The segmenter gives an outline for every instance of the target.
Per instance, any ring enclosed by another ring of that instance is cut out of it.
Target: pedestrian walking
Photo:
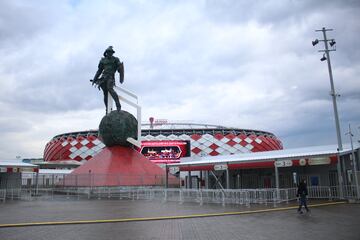
[[[301,214],[303,213],[302,208],[302,206],[304,206],[306,210],[306,212],[309,212],[309,210],[307,206],[307,198],[308,192],[306,182],[307,181],[303,179],[300,183],[299,183],[297,192],[297,196],[299,199],[299,204],[298,213]]]

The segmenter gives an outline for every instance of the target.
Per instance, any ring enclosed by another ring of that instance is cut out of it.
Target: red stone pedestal
[[[100,153],[96,155],[81,166],[75,169],[70,175],[67,176],[63,184],[67,186],[144,186],[165,185],[165,179],[166,175],[165,170],[150,161],[137,151],[130,147],[118,146],[104,148]],[[173,183],[177,181],[175,177],[169,175],[169,180]]]

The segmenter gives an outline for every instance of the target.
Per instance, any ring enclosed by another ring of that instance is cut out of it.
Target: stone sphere
[[[105,145],[109,147],[117,145],[130,146],[126,139],[130,137],[137,139],[137,125],[138,123],[135,117],[131,114],[125,111],[113,111],[103,117],[100,123],[99,128],[99,137]]]

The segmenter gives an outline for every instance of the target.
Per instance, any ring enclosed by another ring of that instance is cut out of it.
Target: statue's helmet
[[[114,51],[112,46],[110,46],[104,51],[103,55],[106,56],[106,53],[111,52],[111,53],[115,53],[115,51]]]

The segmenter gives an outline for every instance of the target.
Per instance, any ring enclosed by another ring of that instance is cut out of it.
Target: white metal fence
[[[63,199],[117,199],[140,200],[169,201],[182,203],[187,202],[191,202],[200,204],[213,203],[225,205],[230,204],[250,206],[252,204],[272,204],[276,205],[277,203],[293,201],[297,199],[297,188],[278,189],[274,188],[268,189],[194,189],[151,187],[62,187],[40,188],[36,188],[24,188],[0,190],[0,200],[5,201],[6,199],[17,200],[29,200],[40,199],[44,200]],[[335,200],[340,198],[338,187],[308,187],[308,198],[314,199]],[[357,199],[355,186],[345,186],[343,189],[344,199]]]
[[[3,201],[3,203],[6,199],[6,189],[0,189],[0,201]]]
[[[109,186],[164,186],[166,180],[164,175],[135,175],[113,174],[78,174],[74,175],[62,174],[55,174],[27,173],[22,175],[21,181],[18,187],[25,188],[32,188],[36,187],[43,188],[66,187],[82,187]],[[171,175],[169,175],[168,179],[168,185],[175,187],[179,187],[180,180]]]

